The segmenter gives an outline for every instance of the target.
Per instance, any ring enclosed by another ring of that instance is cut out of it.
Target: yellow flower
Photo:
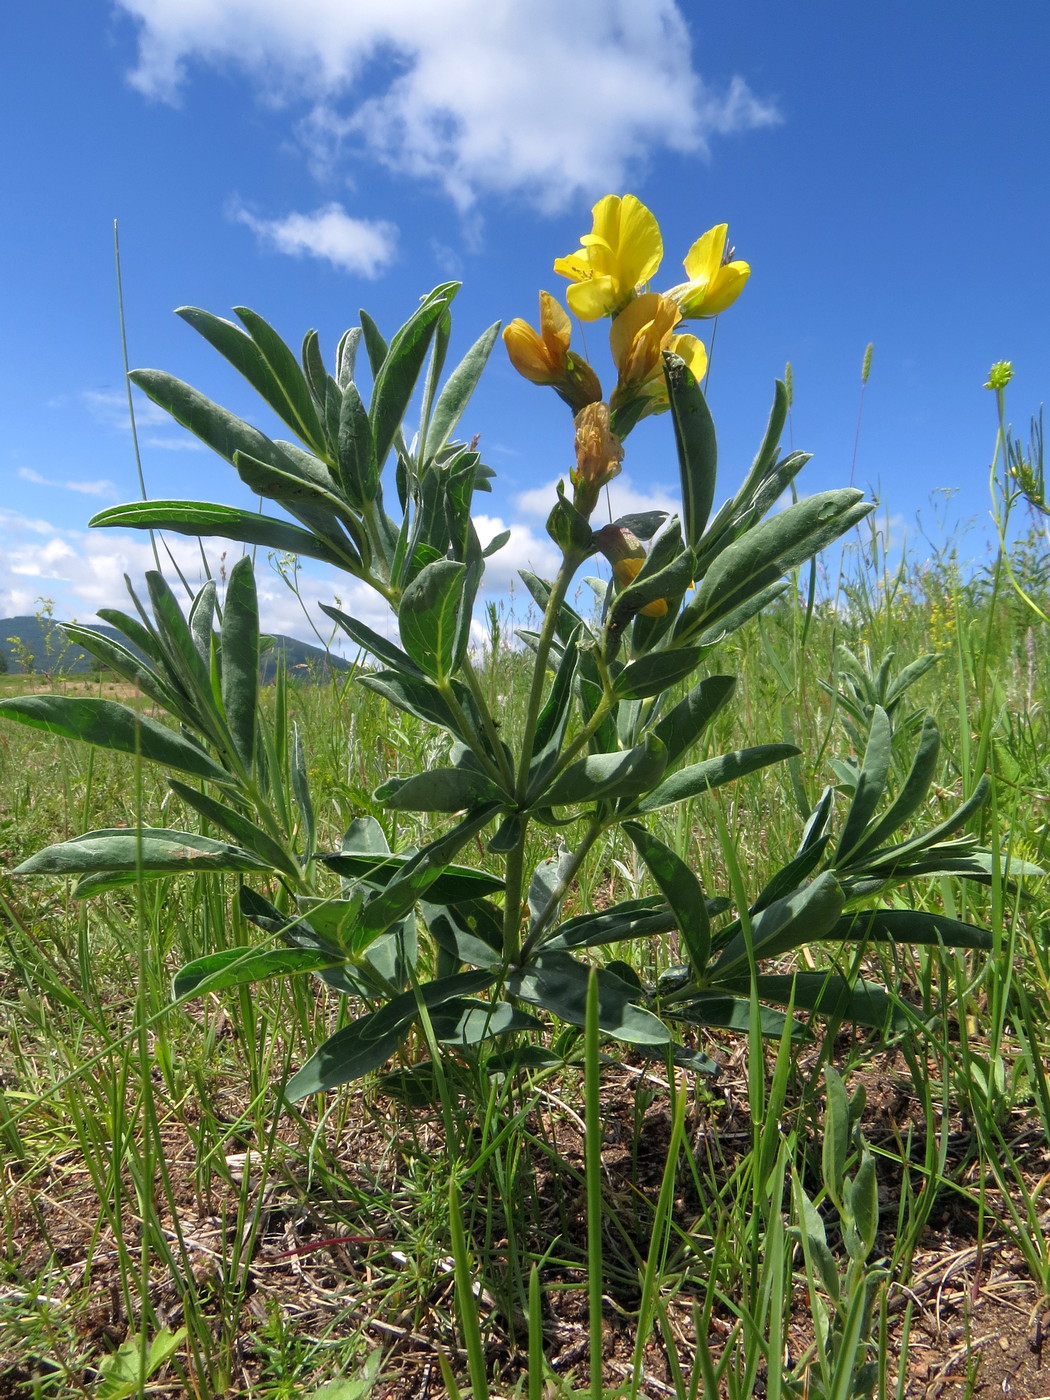
[[[707,352],[702,342],[692,335],[673,333],[681,314],[676,304],[664,295],[649,293],[638,297],[614,319],[610,332],[610,346],[619,374],[618,384],[610,402],[613,410],[623,410],[633,404],[640,411],[627,413],[626,418],[632,425],[642,417],[667,410],[669,402],[663,367],[663,352],[672,352],[681,356],[699,382],[707,370]],[[639,399],[645,399],[643,406],[636,403]]]
[[[662,259],[663,247],[659,225],[651,211],[634,196],[607,195],[593,207],[593,230],[581,238],[581,250],[555,261],[554,270],[572,283],[567,292],[568,305],[581,320],[593,320],[620,312],[634,296],[637,288],[646,284],[658,268]]]
[[[620,473],[624,453],[621,441],[610,429],[610,409],[606,403],[598,402],[585,406],[575,417],[576,466],[569,475],[575,490],[573,505],[585,517],[589,517],[597,502],[600,489]]]
[[[602,391],[597,375],[587,362],[569,350],[571,327],[570,319],[557,301],[547,292],[540,291],[540,329],[538,333],[521,318],[514,319],[502,332],[509,357],[516,370],[532,383],[554,387],[559,396],[577,413],[586,405],[601,399]]]
[[[641,569],[647,556],[646,551],[640,540],[625,526],[610,524],[595,532],[593,539],[609,562],[618,591],[622,591],[632,583]],[[638,610],[645,617],[661,617],[668,613],[667,599],[656,599]]]
[[[711,229],[695,242],[684,260],[685,270],[690,280],[673,288],[666,294],[679,305],[683,318],[714,317],[731,305],[740,294],[750,274],[750,266],[747,262],[727,259],[728,224],[720,224]]]

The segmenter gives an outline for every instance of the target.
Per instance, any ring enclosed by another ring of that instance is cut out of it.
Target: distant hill
[[[33,657],[32,670],[39,674],[58,674],[81,673],[91,669],[93,658],[80,647],[69,644],[57,623],[34,615],[0,619],[0,654],[6,657],[8,672],[15,673],[23,670],[20,651],[24,651]],[[344,672],[350,669],[348,661],[284,634],[272,637],[273,645],[263,655],[261,674],[264,681],[273,680],[279,659],[283,659],[293,677],[321,676],[331,669]],[[128,643],[113,627],[94,623],[93,628],[109,638]]]

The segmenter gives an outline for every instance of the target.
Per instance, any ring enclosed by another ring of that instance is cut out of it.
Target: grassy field
[[[0,877],[0,1260],[0,1396],[163,1395],[254,1397],[327,1396],[588,1395],[597,1400],[595,1351],[607,1395],[658,1397],[937,1397],[1050,1395],[1050,1201],[1050,962],[1045,881],[966,888],[946,880],[916,884],[899,903],[969,919],[994,931],[989,955],[924,948],[862,953],[926,1027],[892,1039],[813,1018],[805,1044],[749,1052],[749,1035],[697,1033],[719,1074],[686,1074],[607,1042],[598,1064],[582,1030],[561,1028],[543,1040],[559,1054],[558,1068],[510,1076],[449,1052],[437,1087],[410,1073],[427,1048],[412,1037],[397,1061],[346,1090],[286,1107],[279,1085],[348,1014],[346,1001],[315,981],[278,982],[171,1006],[171,973],[187,960],[252,938],[230,905],[236,877],[189,876],[77,901],[64,881]],[[983,842],[1015,859],[1047,864],[1048,632],[991,567],[965,579],[950,558],[888,574],[871,537],[851,547],[840,592],[806,613],[807,570],[793,596],[722,647],[716,666],[741,675],[738,699],[715,724],[714,752],[772,739],[800,740],[803,758],[744,779],[677,810],[661,834],[712,890],[743,869],[759,884],[797,849],[806,814],[852,745],[837,648],[847,646],[873,673],[891,649],[890,675],[931,650],[943,655],[906,698],[937,718],[944,742],[928,827],[992,772],[995,795],[975,821]],[[97,827],[192,824],[156,768],[10,725],[0,730],[0,863],[6,871],[40,847]],[[305,737],[323,849],[361,814],[380,817],[396,850],[423,837],[422,816],[382,812],[370,795],[385,777],[432,766],[443,756],[435,733],[343,678],[294,690],[294,715]],[[569,913],[651,892],[634,850],[611,840],[569,899]],[[504,646],[487,654],[481,679],[509,728],[523,705],[521,657]],[[606,957],[669,966],[679,960],[670,940],[604,948]],[[878,1203],[870,1250],[849,1222],[864,1188]],[[534,860],[554,853],[556,834],[541,830]],[[29,677],[3,676],[2,693],[24,693]],[[599,1248],[601,1296],[588,1291]]]

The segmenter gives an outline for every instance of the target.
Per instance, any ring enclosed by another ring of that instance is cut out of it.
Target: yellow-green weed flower
[[[571,310],[582,320],[594,320],[606,315],[617,315],[654,274],[662,261],[663,247],[659,224],[651,211],[633,195],[608,195],[593,206],[593,232],[582,236],[580,250],[555,261],[554,271],[570,280],[567,298]]]
[[[746,262],[732,259],[732,250],[727,249],[728,224],[719,224],[706,232],[692,246],[683,262],[689,281],[673,288],[666,294],[678,304],[683,318],[707,318],[716,316],[729,307],[739,296],[750,274],[750,266]]]
[[[989,372],[989,377],[984,388],[997,391],[1004,389],[1008,385],[1014,374],[1012,362],[1006,361],[994,363]]]

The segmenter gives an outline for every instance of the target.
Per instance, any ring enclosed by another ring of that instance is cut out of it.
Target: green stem
[[[513,787],[513,775],[505,773],[506,761],[501,765],[490,758],[478,732],[470,717],[460,703],[449,680],[438,681],[438,688],[444,700],[469,741],[471,748],[490,776],[501,786]],[[501,756],[501,750],[497,748],[497,755]]]

